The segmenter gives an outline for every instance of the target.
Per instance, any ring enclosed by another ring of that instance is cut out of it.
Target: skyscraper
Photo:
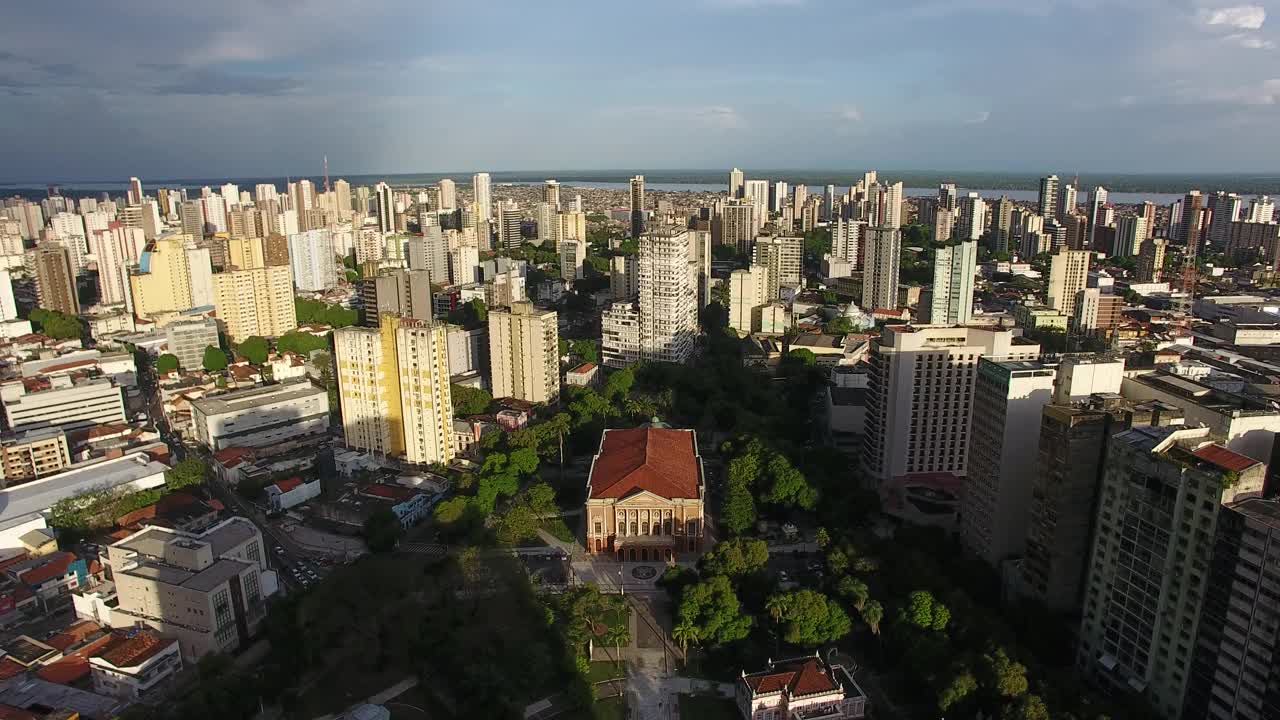
[[[107,229],[93,232],[89,240],[90,250],[97,259],[98,267],[99,303],[105,305],[123,305],[129,302],[129,289],[128,270],[129,266],[140,253],[145,244],[142,231],[134,228],[126,228],[122,223],[112,222]]]
[[[300,290],[306,292],[319,292],[335,288],[338,283],[332,234],[329,229],[317,229],[293,235],[288,238],[290,260],[295,286]]]
[[[744,199],[754,205],[758,226],[762,226],[769,218],[768,204],[769,196],[769,182],[765,180],[746,180],[744,188]]]
[[[457,207],[456,192],[456,185],[453,180],[446,178],[440,180],[437,184],[440,199],[439,210],[452,210]]]
[[[780,298],[780,287],[784,285],[799,286],[802,278],[803,260],[803,237],[792,237],[775,236],[758,238],[754,247],[754,265],[766,267],[766,302]]]
[[[182,232],[198,240],[204,235],[205,218],[203,204],[200,200],[182,201],[180,212],[181,218]]]
[[[1230,450],[1211,437],[1208,427],[1140,427],[1116,434],[1109,440],[1085,592],[1076,667],[1093,681],[1123,692],[1138,691],[1157,713],[1166,718],[1181,718],[1195,645],[1195,634],[1208,586],[1213,534],[1224,504],[1262,493],[1266,465]]]
[[[1144,201],[1142,205],[1140,214],[1146,221],[1146,226],[1147,238],[1154,237],[1157,227],[1157,206],[1152,201]]]
[[[638,238],[644,233],[646,216],[645,183],[643,175],[636,175],[630,181],[630,223],[631,237]]]
[[[1068,183],[1061,186],[1059,201],[1056,210],[1056,217],[1060,221],[1076,212],[1078,204],[1078,191],[1074,181],[1072,183]]]
[[[1021,555],[1025,546],[1032,485],[1027,479],[1027,470],[1035,465],[1039,424],[1043,408],[1051,400],[1055,370],[1036,360],[1003,361],[984,357],[979,360],[974,387],[970,453],[961,508],[961,533],[963,544],[993,567],[1009,557]]]
[[[754,204],[744,201],[726,203],[722,210],[720,220],[720,243],[737,249],[740,254],[749,255],[752,251],[752,247],[760,226],[756,218]]]
[[[75,276],[70,254],[64,246],[51,242],[44,242],[39,244],[35,250],[35,274],[38,299],[41,308],[75,316],[80,313],[80,305],[76,289]]]
[[[492,212],[491,197],[491,183],[489,173],[478,173],[473,176],[474,214],[478,225],[481,221],[488,221],[491,217]]]
[[[898,307],[898,288],[901,245],[901,230],[896,227],[871,227],[866,234],[866,247],[862,291],[862,307],[869,311],[880,309],[890,309]]]
[[[985,230],[986,216],[986,204],[977,192],[971,192],[961,200],[958,226],[955,235],[959,240],[976,240],[981,238]]]
[[[952,210],[956,210],[958,198],[957,189],[955,183],[943,183],[939,185],[937,202],[940,209]]]
[[[1145,242],[1147,235],[1146,219],[1140,216],[1127,216],[1118,218],[1115,236],[1116,242],[1112,254],[1119,256],[1132,256],[1139,253],[1143,242]]]
[[[1009,253],[1011,249],[1011,242],[1014,232],[1012,221],[1012,215],[1014,208],[1013,201],[1002,195],[995,203],[992,215],[992,231],[990,241],[990,248],[993,253]]]
[[[639,293],[635,304],[616,303],[604,312],[602,319],[602,354],[605,364],[614,367],[624,367],[637,359],[670,362],[685,362],[693,354],[697,332],[697,313],[696,260],[692,256],[693,243],[688,230],[675,227],[665,227],[644,234],[638,243],[637,266]]]
[[[129,178],[129,188],[127,194],[127,205],[140,205],[143,201],[144,196],[141,181],[136,177]]]
[[[1202,221],[1203,197],[1199,190],[1191,190],[1182,199],[1178,221],[1178,231],[1176,238],[1192,253],[1198,252],[1201,238],[1203,232]]]
[[[1047,304],[1062,313],[1072,314],[1077,293],[1086,287],[1091,253],[1083,250],[1061,250],[1052,256],[1047,291]]]
[[[837,217],[835,226],[832,230],[832,255],[849,262],[853,268],[861,268],[864,251],[863,245],[867,230],[867,225],[865,221],[846,220],[842,217]]]
[[[728,326],[743,335],[749,334],[757,329],[756,309],[767,302],[768,292],[767,288],[768,268],[754,264],[745,269],[736,269],[731,272],[729,280],[729,311]]]
[[[1275,206],[1270,197],[1263,195],[1251,199],[1248,215],[1248,221],[1255,223],[1268,223],[1275,222]]]
[[[143,318],[161,313],[186,310],[192,308],[191,271],[185,245],[190,235],[174,235],[153,240],[140,258],[138,270],[129,276],[134,315]]]
[[[744,197],[744,174],[739,168],[733,168],[730,173],[729,180],[729,195],[730,199],[739,199]]]
[[[543,191],[543,202],[549,204],[557,214],[561,210],[560,184],[553,179],[544,180]]]
[[[7,322],[18,318],[18,311],[14,294],[11,275],[9,269],[0,269],[0,322]]]
[[[1210,223],[1207,234],[1209,244],[1215,252],[1220,252],[1225,248],[1232,223],[1237,221],[1243,207],[1243,202],[1239,195],[1232,193],[1219,192],[1209,196],[1209,207],[1212,212]]]
[[[972,314],[977,254],[977,242],[973,240],[960,240],[935,250],[930,324],[963,325],[971,322]]]
[[[1088,219],[1089,226],[1088,231],[1088,248],[1096,250],[1098,230],[1105,222],[1103,216],[1104,209],[1107,205],[1108,190],[1099,184],[1092,189],[1090,196]]]
[[[297,327],[291,267],[285,266],[263,266],[212,274],[214,302],[218,319],[225,324],[227,336],[234,342],[240,342],[251,336],[278,337]]]
[[[835,186],[829,183],[825,188],[823,209],[822,218],[828,222],[834,219],[836,211],[835,204]]]
[[[1165,260],[1165,254],[1168,241],[1165,238],[1152,238],[1148,239],[1141,244],[1136,270],[1137,279],[1141,282],[1161,282],[1164,275],[1163,271]]]
[[[518,248],[522,242],[521,233],[522,214],[518,205],[514,200],[505,200],[500,204],[498,222],[499,244],[501,248],[510,249]]]
[[[1059,178],[1055,174],[1041,178],[1038,201],[1039,213],[1044,219],[1056,218],[1059,198]]]
[[[395,231],[394,206],[394,195],[392,189],[384,182],[379,182],[375,189],[378,226],[379,231],[383,233],[390,233]]]
[[[560,268],[560,278],[567,280],[583,279],[587,251],[586,241],[570,240],[561,240],[558,244],[558,252]]]
[[[560,392],[558,318],[556,311],[537,308],[527,301],[512,303],[510,311],[495,310],[489,313],[489,345],[493,396],[500,398],[515,398],[529,402],[544,403],[556,400]]]

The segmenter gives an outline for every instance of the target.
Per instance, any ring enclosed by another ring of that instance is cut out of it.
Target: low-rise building
[[[3,386],[0,391],[9,428],[15,432],[48,427],[71,429],[106,423],[127,422],[127,418],[123,389],[108,379],[103,378],[76,383],[70,376],[58,376],[50,378],[30,378]]]
[[[182,669],[182,658],[178,641],[145,628],[115,633],[117,640],[103,652],[89,658],[88,662],[92,679],[94,692],[133,701],[141,700],[152,695]]]
[[[65,432],[57,428],[50,427],[32,430],[0,440],[0,487],[7,487],[55,474],[71,465],[71,458]]]
[[[599,367],[595,363],[585,362],[578,366],[567,371],[565,375],[565,384],[570,386],[581,387],[588,387],[593,385],[597,382],[599,375]]]
[[[230,447],[257,447],[270,446],[327,433],[329,426],[328,392],[304,381],[258,387],[192,401],[192,417],[196,439],[214,451]]]
[[[308,481],[300,477],[292,477],[266,486],[265,491],[267,495],[270,509],[274,512],[282,512],[303,503],[321,494],[321,484],[319,478],[314,478]]]
[[[867,717],[869,699],[845,667],[826,663],[816,653],[812,656],[770,662],[765,670],[749,674],[743,671],[741,678],[735,683],[735,701],[744,720],[855,720]]]

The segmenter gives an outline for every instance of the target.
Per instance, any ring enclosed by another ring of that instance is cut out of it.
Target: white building
[[[537,403],[554,402],[560,395],[558,315],[555,311],[537,308],[526,301],[512,304],[510,312],[494,311],[489,314],[489,354],[492,390],[495,397],[509,397]]]
[[[8,322],[17,319],[18,313],[13,288],[11,276],[8,269],[0,269],[0,322]]]
[[[295,382],[251,388],[192,401],[192,422],[198,440],[213,451],[231,447],[266,447],[326,433],[329,426],[328,392],[308,382]]]
[[[967,547],[992,565],[1012,556],[1021,555],[1025,547],[1033,485],[1027,475],[1037,462],[1041,413],[1053,394],[1055,370],[1035,360],[1003,361],[981,358],[974,389],[970,452],[961,507],[961,538]]]
[[[971,322],[972,316],[978,242],[971,239],[936,248],[935,253],[931,311],[928,321],[933,324],[962,325]]]
[[[766,294],[765,301],[771,301],[780,298],[780,287],[784,285],[798,286],[802,280],[803,246],[803,237],[758,237],[753,250],[755,265],[763,266],[766,270],[765,290]]]
[[[880,337],[871,343],[867,423],[864,453],[864,470],[870,482],[878,484],[909,474],[946,472],[964,476],[967,467],[974,384],[979,359],[985,356],[1010,360],[1038,359],[1040,346],[1008,331],[970,327],[922,326],[887,326]]]
[[[50,389],[28,393],[22,382],[6,384],[0,390],[9,429],[18,432],[37,428],[55,426],[66,430],[102,424],[127,422],[123,389],[108,379],[98,379],[75,383],[71,377],[63,375],[49,378]]]
[[[625,303],[616,303],[604,312],[602,319],[603,338],[602,347],[605,364],[612,367],[623,367],[634,361],[627,358],[681,363],[693,354],[697,332],[697,260],[691,254],[693,243],[688,230],[666,226],[640,236],[637,263],[639,294],[633,310],[627,308]],[[634,345],[629,328],[633,322],[636,329]]]
[[[729,276],[729,293],[730,301],[728,326],[742,334],[747,334],[759,330],[758,308],[767,302],[767,267],[753,264],[748,269],[735,269]]]
[[[335,288],[338,283],[335,259],[335,250],[331,232],[327,229],[315,229],[288,236],[289,254],[295,288],[305,292],[319,292]]]
[[[321,483],[318,477],[308,481],[298,477],[293,477],[268,485],[265,489],[268,499],[268,504],[272,512],[282,512],[321,495]]]
[[[178,358],[181,367],[187,370],[194,370],[202,367],[205,350],[210,346],[219,347],[219,334],[217,321],[211,318],[195,318],[188,320],[174,322],[165,326],[164,330],[167,340],[167,351]]]
[[[162,636],[154,631],[145,629],[120,633],[103,653],[91,655],[88,662],[95,693],[136,701],[152,696],[182,669],[181,651],[177,639]]]
[[[558,249],[560,265],[560,274],[563,279],[570,280],[581,279],[584,275],[584,269],[587,253],[586,241],[568,240],[561,240]]]
[[[1062,250],[1052,256],[1047,291],[1047,305],[1065,314],[1072,314],[1077,294],[1087,286],[1091,252],[1081,250]]]
[[[881,309],[892,309],[898,307],[898,289],[901,248],[901,232],[898,226],[872,228],[867,232],[866,241],[865,266],[863,270],[862,307],[870,311]]]

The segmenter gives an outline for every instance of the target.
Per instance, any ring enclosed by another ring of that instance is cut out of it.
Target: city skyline
[[[1096,172],[1270,171],[1280,167],[1280,148],[1263,141],[1280,114],[1280,79],[1274,78],[1277,37],[1269,22],[1275,2],[1006,2],[906,3],[889,8],[856,8],[819,0],[714,0],[621,8],[601,5],[552,7],[433,5],[426,9],[396,0],[358,7],[321,1],[261,6],[249,1],[190,7],[141,2],[118,7],[73,2],[57,11],[33,6],[13,7],[1,35],[0,90],[12,111],[0,119],[0,130],[9,141],[8,178],[184,177],[193,174],[256,176],[313,168],[325,152],[333,169],[348,174],[397,173],[465,167],[505,168],[671,166],[729,167],[748,157],[762,166],[846,167],[887,166],[1012,171],[1078,167]]]

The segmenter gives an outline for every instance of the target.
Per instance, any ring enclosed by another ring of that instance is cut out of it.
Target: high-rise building
[[[581,211],[559,213],[559,237],[563,240],[575,240],[583,243],[587,243],[586,214]]]
[[[860,268],[865,248],[863,246],[867,230],[867,226],[865,221],[846,220],[842,217],[838,217],[832,232],[832,256],[847,261],[854,268]]]
[[[869,311],[877,309],[890,309],[898,307],[898,290],[901,244],[901,230],[897,227],[871,227],[866,234],[866,247],[862,289],[862,307]]]
[[[191,277],[190,263],[185,245],[190,235],[175,235],[155,239],[141,256],[137,271],[131,273],[129,280],[134,314],[142,318],[167,312],[183,311],[192,308]]]
[[[929,319],[929,324],[965,325],[971,321],[974,295],[974,280],[977,269],[977,243],[974,239],[950,243],[935,249],[932,297]]]
[[[520,209],[517,203],[511,200],[501,202],[498,212],[498,231],[499,247],[506,249],[518,248],[522,244],[521,231],[521,225],[522,217]]]
[[[1009,331],[972,327],[915,326],[887,326],[871,344],[866,430],[864,437],[863,470],[873,486],[908,474],[945,472],[964,476],[967,466],[974,383],[979,357],[1029,361],[1039,357],[1040,346]]]
[[[98,269],[99,303],[105,305],[121,305],[129,303],[129,289],[128,270],[131,263],[135,262],[145,245],[144,232],[134,228],[128,228],[117,222],[111,222],[107,229],[94,231],[89,239],[90,251],[97,259]]]
[[[204,206],[200,200],[190,200],[182,202],[180,211],[182,232],[196,239],[203,237],[205,222]]]
[[[1157,227],[1157,207],[1155,203],[1148,201],[1144,201],[1138,214],[1146,220],[1147,238],[1154,237]]]
[[[554,402],[560,395],[558,316],[554,310],[543,310],[526,301],[513,303],[510,311],[495,310],[489,313],[489,348],[493,395],[497,397],[508,397],[538,403]]]
[[[560,183],[553,179],[549,179],[544,181],[542,192],[542,201],[550,205],[556,213],[561,211]]]
[[[733,168],[730,173],[729,180],[729,195],[730,199],[739,199],[744,197],[745,187],[743,172],[737,168]]]
[[[1146,219],[1140,216],[1126,216],[1118,218],[1116,223],[1115,246],[1112,250],[1112,254],[1124,257],[1136,255],[1140,252],[1142,244],[1148,238],[1148,229],[1146,223]],[[1098,250],[1097,246],[1090,249]]]
[[[127,205],[140,205],[143,201],[144,196],[143,189],[140,179],[132,176],[129,180],[129,188],[127,194]]]
[[[376,212],[379,232],[385,233],[391,233],[396,231],[394,194],[391,188],[384,182],[379,182],[375,188],[376,202]]]
[[[452,434],[452,409],[446,326],[429,321],[405,318],[388,313],[382,315],[376,328],[350,327],[334,330],[335,349],[344,434],[347,446],[389,456],[401,457],[413,464],[446,463],[456,455]]]
[[[440,180],[437,184],[440,199],[439,206],[439,210],[452,210],[457,207],[456,192],[456,185],[454,181],[447,178]]]
[[[1224,504],[1262,493],[1266,465],[1230,450],[1210,436],[1209,427],[1138,427],[1115,435],[1109,440],[1085,591],[1076,667],[1092,681],[1124,693],[1137,691],[1161,717],[1181,718],[1196,642],[1196,632],[1210,577],[1214,531]]]
[[[1137,279],[1141,282],[1160,282],[1163,278],[1163,269],[1165,261],[1165,253],[1168,242],[1165,238],[1152,237],[1143,242],[1140,249],[1136,267]]]
[[[14,294],[12,280],[9,269],[0,269],[0,323],[7,322],[18,318],[18,311]]]
[[[634,306],[617,302],[603,313],[602,320],[603,339],[602,352],[604,363],[612,367],[625,367],[636,359],[682,363],[690,358],[695,348],[698,302],[695,269],[697,262],[691,252],[693,246],[688,229],[665,227],[641,236],[637,255],[638,297]]]
[[[1109,337],[1112,331],[1121,324],[1124,300],[1121,296],[1103,293],[1099,288],[1084,288],[1077,293],[1073,309],[1072,322],[1075,330],[1082,333],[1093,334]]]
[[[39,244],[35,250],[35,275],[38,299],[41,308],[75,316],[80,313],[80,305],[76,288],[75,275],[70,254],[66,248],[59,244],[51,242],[44,242]]]
[[[1032,495],[1027,469],[1035,465],[1037,436],[1042,410],[1052,397],[1055,369],[1036,360],[1005,361],[983,357],[979,361],[974,385],[972,423],[969,456],[961,507],[961,538],[966,547],[993,567],[1009,557],[1022,555]]]
[[[1259,223],[1268,223],[1275,222],[1275,205],[1270,197],[1264,195],[1256,197],[1251,200],[1247,216],[1248,222]]]
[[[803,237],[792,237],[773,236],[757,238],[754,248],[754,264],[766,267],[766,302],[781,298],[780,289],[783,285],[799,286],[802,279],[803,261]]]
[[[729,311],[728,326],[743,335],[759,330],[757,315],[759,307],[769,301],[769,295],[767,287],[768,269],[763,266],[754,264],[745,269],[736,269],[731,272],[729,279]]]
[[[537,234],[535,241],[537,245],[556,249],[560,240],[560,226],[559,217],[553,204],[546,202],[541,202],[536,206],[535,215]]]
[[[1280,604],[1275,596],[1280,585],[1280,502],[1274,499],[1250,498],[1225,506],[1219,516],[1204,599],[1182,717],[1215,720],[1259,720],[1280,716],[1280,631]],[[1193,550],[1201,562],[1207,553],[1201,545]]]
[[[561,278],[568,280],[581,279],[584,275],[584,270],[587,246],[585,241],[569,240],[560,240],[558,247],[558,252]]]
[[[350,185],[345,179],[338,179],[333,183],[334,201],[335,207],[339,221],[344,220],[350,216],[352,209],[352,199]]]
[[[630,181],[630,223],[631,237],[638,239],[645,230],[646,212],[645,185],[644,176],[636,175]]]
[[[825,186],[822,213],[822,218],[828,223],[836,217],[835,196],[835,187],[832,183]]]
[[[1091,253],[1083,250],[1062,250],[1053,255],[1050,266],[1050,274],[1047,289],[1047,305],[1065,314],[1070,314],[1073,310],[1077,293],[1086,287]]]
[[[977,240],[981,238],[985,230],[986,216],[986,204],[977,192],[971,192],[960,201],[959,216],[955,236],[961,240]]]
[[[293,235],[288,238],[290,262],[295,286],[300,290],[306,292],[320,292],[335,288],[338,283],[333,239],[331,231],[327,229],[316,229]]]
[[[1088,212],[1088,248],[1097,250],[1097,237],[1099,229],[1107,224],[1103,216],[1104,210],[1107,206],[1108,192],[1105,187],[1098,185],[1091,190]]]
[[[635,298],[639,291],[638,264],[636,255],[619,255],[610,258],[610,287],[612,297],[616,300],[629,300]]]
[[[1069,216],[1075,214],[1078,206],[1078,190],[1074,182],[1061,185],[1059,199],[1056,209],[1056,218],[1060,221]]]
[[[955,183],[943,183],[939,185],[937,200],[938,208],[953,211],[957,209],[958,197],[957,188]]]
[[[264,266],[289,266],[291,263],[288,238],[283,234],[279,233],[269,233],[262,239]]]
[[[1203,197],[1199,190],[1190,190],[1181,201],[1180,213],[1177,219],[1178,223],[1177,227],[1178,231],[1175,237],[1192,253],[1198,252],[1203,231],[1202,222]]]
[[[1006,196],[1002,196],[995,203],[992,215],[992,231],[990,239],[990,248],[993,253],[1010,253],[1012,245],[1011,241],[1014,234],[1012,218],[1015,203]]]
[[[448,254],[449,242],[440,226],[429,226],[424,229],[422,238],[411,238],[408,242],[408,264],[410,270],[424,270],[428,272],[433,283],[445,285],[449,282]]]
[[[489,220],[492,214],[491,195],[491,182],[489,173],[478,173],[473,176],[474,215],[478,223]]]
[[[287,265],[259,267],[212,274],[214,302],[218,319],[224,323],[228,337],[234,342],[240,342],[251,336],[278,337],[297,327],[291,268]]]
[[[760,225],[755,214],[755,209],[753,203],[743,201],[741,202],[731,202],[725,205],[722,211],[720,221],[721,230],[720,237],[720,244],[736,248],[740,254],[751,255],[754,240],[759,231]]]
[[[768,206],[769,194],[769,180],[746,180],[744,186],[744,200],[750,202],[755,209],[755,217],[759,225],[763,225],[769,218]]]
[[[1038,200],[1039,213],[1044,219],[1056,218],[1059,198],[1059,178],[1054,174],[1041,179]]]
[[[1225,248],[1232,223],[1238,220],[1242,210],[1243,202],[1239,195],[1232,193],[1219,192],[1208,197],[1208,206],[1212,213],[1207,235],[1209,244],[1214,251],[1219,252]]]

